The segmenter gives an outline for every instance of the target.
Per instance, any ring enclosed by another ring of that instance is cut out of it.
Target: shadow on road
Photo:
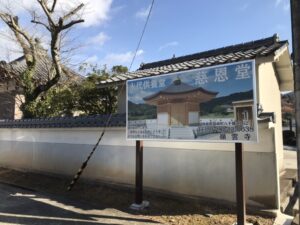
[[[0,223],[25,224],[59,224],[63,225],[76,224],[80,225],[89,224],[96,224],[100,225],[109,224],[143,224],[158,223],[153,221],[128,215],[125,214],[116,210],[109,209],[88,207],[88,211],[86,205],[79,201],[69,200],[63,197],[59,197],[49,194],[40,194],[36,192],[10,185],[1,183],[0,186],[0,198],[1,202],[0,207]]]
[[[142,211],[135,211],[128,209],[134,200],[134,190],[130,188],[110,184],[81,181],[77,184],[71,192],[66,191],[70,180],[63,177],[46,176],[41,174],[21,172],[2,168],[0,168],[0,200],[5,206],[0,206],[0,223],[15,223],[16,220],[23,224],[60,224],[64,225],[71,224],[118,224],[131,225],[158,224],[158,221],[168,224],[190,224],[190,221],[196,221],[196,224],[221,224],[233,224],[236,217],[235,205],[219,201],[203,200],[194,200],[161,194],[145,190],[143,198],[150,201],[150,208]],[[257,215],[257,211],[247,210],[248,221],[254,223],[258,220],[260,224],[271,225],[273,220],[269,217],[262,217]],[[2,186],[9,186],[8,182],[12,191],[6,192],[6,195],[1,195],[3,191]],[[7,183],[6,185],[1,184],[1,183]]]

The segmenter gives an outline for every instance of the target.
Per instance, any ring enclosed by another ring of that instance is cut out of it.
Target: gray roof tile
[[[34,75],[34,79],[39,83],[44,83],[50,79],[53,78],[49,77],[53,68],[53,65],[52,60],[44,49],[39,49],[37,52],[37,60],[36,71]],[[8,63],[7,63],[3,61],[0,62],[0,79],[11,79],[15,77],[20,76],[21,73],[25,71],[27,67],[26,63],[25,58],[26,57],[22,56]],[[80,81],[84,78],[83,77],[69,68],[65,66],[63,66],[63,75],[60,80],[60,83],[66,83],[74,81]]]
[[[47,118],[33,119],[11,120],[6,120],[0,121],[0,128],[59,128],[90,127],[103,127],[106,125],[109,115],[95,115],[91,116],[67,117],[59,117]],[[126,114],[113,114],[109,123],[107,127],[122,127],[126,126]]]

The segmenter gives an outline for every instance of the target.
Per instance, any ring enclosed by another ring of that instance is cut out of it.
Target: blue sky
[[[137,69],[142,62],[146,63],[170,58],[174,55],[179,56],[254,40],[271,36],[275,33],[279,34],[281,40],[287,40],[291,43],[290,15],[289,0],[228,0],[224,1],[216,0],[205,1],[201,0],[156,0],[148,26],[132,70]],[[100,65],[106,64],[110,66],[118,64],[129,66],[131,60],[146,19],[151,0],[81,0],[90,6],[83,16],[87,18],[86,24],[78,26],[71,32],[72,38],[76,37],[72,44],[82,46],[72,54],[72,63],[76,68],[80,62],[87,62]],[[0,35],[0,50],[4,50],[8,45],[8,40],[2,40],[4,35]],[[22,0],[27,8],[34,7],[34,0]],[[16,14],[20,15],[21,19],[25,20],[26,11],[22,9],[17,9]],[[0,23],[0,33],[5,31],[5,25]],[[1,54],[0,59],[7,59],[7,54]],[[68,3],[72,0],[64,0],[62,7]],[[11,54],[10,59],[14,58],[17,54]],[[25,26],[29,26],[25,21]]]

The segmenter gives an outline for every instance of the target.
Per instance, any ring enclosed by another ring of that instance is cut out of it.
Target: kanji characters
[[[217,82],[224,82],[228,80],[227,72],[227,68],[225,67],[219,67],[221,68],[216,68],[215,71],[215,77],[214,81]]]
[[[159,79],[158,82],[159,87],[162,88],[160,87],[165,87],[165,79]]]
[[[250,69],[251,69],[249,64],[244,63],[244,64],[237,65],[236,69],[235,70],[237,73],[236,80],[247,79],[251,78],[251,76]]]
[[[149,80],[145,80],[143,83],[143,90],[145,90],[151,87],[150,81]]]
[[[232,133],[231,136],[232,136],[232,140],[238,140],[238,134],[236,133]]]
[[[152,79],[151,82],[151,88],[157,88],[158,87],[158,83],[156,79]]]
[[[225,133],[221,133],[220,136],[220,140],[226,140],[226,134]]]
[[[196,74],[195,80],[195,84],[196,86],[201,85],[208,83],[207,71],[202,71],[204,70],[200,71]]]
[[[246,133],[244,136],[244,137],[246,140],[250,140],[251,136],[249,133]]]

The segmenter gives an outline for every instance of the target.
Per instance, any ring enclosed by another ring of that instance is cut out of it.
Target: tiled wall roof
[[[83,127],[104,127],[108,119],[109,115],[92,115],[94,116],[89,116],[67,117],[56,117],[52,118],[34,119],[9,120],[4,120],[0,121],[0,128],[73,128],[78,127],[76,128]],[[126,114],[113,114],[108,127],[126,127]]]

